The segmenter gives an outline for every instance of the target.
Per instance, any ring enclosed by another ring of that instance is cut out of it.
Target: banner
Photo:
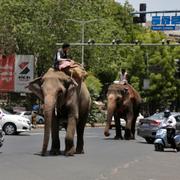
[[[17,92],[31,92],[26,88],[25,88],[28,84],[29,82],[33,80],[34,76],[34,56],[32,55],[16,55],[15,58],[15,72],[14,91]]]
[[[14,91],[14,67],[15,59],[15,55],[10,55],[12,56],[0,56],[0,92],[7,92]]]

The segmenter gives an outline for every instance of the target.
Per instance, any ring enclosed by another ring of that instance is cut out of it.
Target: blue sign
[[[161,21],[160,16],[153,16],[152,19],[152,23],[153,25],[157,25],[160,24]]]
[[[164,31],[172,30],[176,30],[176,27],[174,26],[151,26],[151,30]]]
[[[170,30],[177,30],[179,26],[177,26],[175,25],[180,25],[180,16],[152,16],[152,25],[151,29],[154,30],[164,31],[167,30],[165,31]]]
[[[162,22],[161,23],[165,25],[169,25],[171,20],[170,21],[170,16],[162,16]]]
[[[172,16],[171,23],[172,24],[180,24],[180,16]]]

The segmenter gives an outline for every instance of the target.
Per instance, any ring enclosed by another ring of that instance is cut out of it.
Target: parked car
[[[32,121],[32,111],[23,111],[21,112],[16,112],[18,113],[15,113],[19,115],[27,118],[31,121]],[[43,124],[44,122],[44,117],[38,114],[36,114],[36,123],[39,124]]]
[[[5,133],[6,135],[10,135],[17,134],[23,132],[30,131],[31,129],[31,124],[30,120],[24,117],[18,115],[12,114],[2,108],[0,108],[0,124],[2,128],[2,129]]]
[[[154,142],[156,133],[161,123],[164,118],[164,112],[159,112],[161,113],[156,113],[151,116],[141,119],[138,124],[137,129],[137,135],[144,138],[145,139],[147,143],[152,143]],[[175,117],[175,118],[177,122],[176,129],[176,133],[179,134],[180,134],[180,113],[174,112],[170,114]]]

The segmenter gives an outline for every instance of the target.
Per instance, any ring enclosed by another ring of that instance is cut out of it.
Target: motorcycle
[[[0,125],[0,147],[2,147],[4,140],[4,132],[2,131],[2,127]]]
[[[173,146],[170,139],[168,137],[168,128],[171,132],[172,128],[172,127],[168,125],[169,126],[159,128],[156,133],[155,139],[154,143],[155,151],[164,151],[165,148],[173,148],[174,150],[174,148],[178,151],[176,152],[180,151],[180,136],[179,134],[174,136],[173,138],[175,145],[175,147],[173,147]]]

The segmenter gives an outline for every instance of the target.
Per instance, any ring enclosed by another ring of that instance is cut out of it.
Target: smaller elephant
[[[90,111],[91,100],[89,92],[84,82],[79,82],[78,85],[73,82],[71,77],[67,75],[61,71],[55,71],[54,69],[50,68],[42,77],[38,78],[31,82],[28,86],[29,89],[43,101],[43,108],[45,120],[44,132],[44,136],[42,150],[41,155],[47,155],[47,150],[50,134],[51,131],[52,144],[50,152],[52,155],[56,155],[60,153],[59,126],[60,122],[66,122],[65,152],[65,155],[69,156],[74,155],[75,152],[79,154],[84,152],[84,140],[83,138],[85,125],[88,117],[89,109]],[[75,131],[77,134],[77,145],[75,150],[74,146],[74,139]]]
[[[128,140],[129,139],[134,139],[135,137],[135,126],[136,120],[139,114],[140,106],[141,102],[141,98],[139,94],[132,86],[128,84],[114,83],[109,86],[107,94],[107,120],[104,132],[105,137],[110,135],[109,130],[111,125],[112,117],[114,116],[116,132],[115,139],[123,139],[121,129],[120,118],[122,118],[126,120],[125,133],[124,138]]]

